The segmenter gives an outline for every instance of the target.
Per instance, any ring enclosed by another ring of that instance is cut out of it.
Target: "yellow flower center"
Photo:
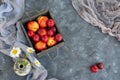
[[[41,64],[37,61],[34,63],[37,65]]]
[[[16,55],[18,51],[15,49],[11,52],[15,55]]]
[[[29,49],[30,54],[32,52],[34,51],[31,49]]]

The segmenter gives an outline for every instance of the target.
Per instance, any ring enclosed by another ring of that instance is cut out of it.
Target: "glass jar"
[[[31,68],[32,68],[30,63],[27,59],[23,58],[17,58],[19,59],[15,62],[14,67],[14,71],[17,75],[22,76],[27,76],[25,75],[29,74],[30,70],[31,72]]]

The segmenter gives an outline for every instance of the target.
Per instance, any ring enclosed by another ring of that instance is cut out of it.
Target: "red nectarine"
[[[42,28],[41,28],[36,32],[41,36],[47,35],[47,33],[46,29]]]

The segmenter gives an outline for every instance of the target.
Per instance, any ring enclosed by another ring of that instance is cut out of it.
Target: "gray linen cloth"
[[[103,33],[107,33],[111,36],[115,36],[114,37],[118,38],[119,42],[120,40],[120,0],[72,0],[72,2],[73,6],[78,13],[83,19],[89,23],[90,23],[95,26],[99,27],[102,31]]]
[[[22,31],[20,23],[18,21],[22,16],[24,13],[24,8],[25,0],[2,0],[0,6],[0,52],[1,52],[6,55],[10,56],[10,52],[13,47],[20,47],[23,51],[26,55],[27,54],[26,50],[28,46],[27,47],[26,42],[27,44],[26,39]],[[47,71],[42,65],[39,67],[35,66],[34,64],[33,67],[29,75],[28,75],[26,80],[46,80],[47,75]],[[32,64],[33,62],[36,58],[31,54],[29,55],[27,55],[27,57],[30,61]],[[52,78],[54,79],[48,79],[51,80],[58,80],[56,79]]]

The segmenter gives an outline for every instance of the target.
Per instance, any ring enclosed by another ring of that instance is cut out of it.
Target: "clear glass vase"
[[[23,58],[18,58],[14,65],[14,71],[17,75],[22,76],[27,76],[25,75],[29,74],[30,70],[31,72],[31,68],[32,68],[30,63],[27,59]]]

